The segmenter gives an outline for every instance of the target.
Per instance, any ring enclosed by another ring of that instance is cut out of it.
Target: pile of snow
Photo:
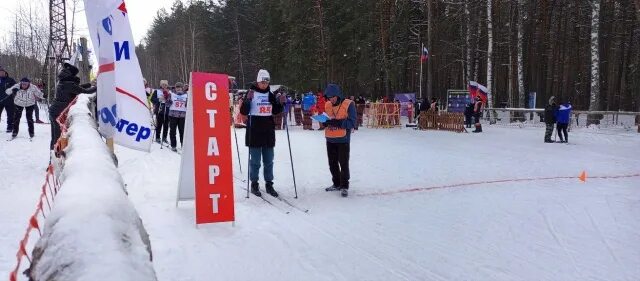
[[[61,175],[61,189],[55,200],[51,214],[47,216],[43,235],[33,251],[34,260],[30,270],[30,277],[35,280],[104,280],[108,276],[108,280],[157,280],[152,264],[150,242],[137,212],[127,196],[122,178],[115,165],[111,153],[105,145],[96,129],[96,124],[92,117],[88,106],[90,102],[88,96],[82,94],[70,111],[69,145],[65,152],[67,156]]]

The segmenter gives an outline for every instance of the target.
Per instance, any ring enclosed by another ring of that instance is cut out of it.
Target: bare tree
[[[517,63],[518,85],[518,107],[523,108],[525,101],[524,71],[524,58],[523,54],[524,48],[524,23],[527,18],[527,0],[518,0],[518,9],[519,13],[518,22],[517,50]]]
[[[487,41],[488,39],[487,48],[487,56],[486,77],[487,89],[489,90],[488,101],[488,107],[494,108],[492,93],[493,93],[492,87],[493,85],[493,76],[492,78],[493,73],[492,66],[493,66],[492,62],[493,58],[493,37],[492,14],[492,0],[487,0]]]
[[[591,17],[591,84],[591,90],[589,106],[589,110],[594,111],[599,110],[600,96],[600,76],[599,65],[600,61],[599,46],[599,28],[600,6],[600,0],[591,0],[591,6],[592,10]]]

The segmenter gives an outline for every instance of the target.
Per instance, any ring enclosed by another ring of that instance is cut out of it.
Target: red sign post
[[[191,74],[191,90],[193,125],[193,140],[196,220],[196,224],[217,222],[234,221],[234,204],[231,138],[230,127],[231,123],[228,87],[228,76],[223,74],[202,73],[195,72]],[[186,135],[187,138],[192,136]]]

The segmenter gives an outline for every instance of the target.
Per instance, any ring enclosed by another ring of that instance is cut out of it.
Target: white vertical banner
[[[116,144],[138,150],[149,151],[152,139],[151,134],[149,110],[147,106],[142,74],[136,54],[129,18],[124,0],[84,0],[85,12],[92,41],[98,60],[98,97],[99,130],[105,137],[113,137]]]

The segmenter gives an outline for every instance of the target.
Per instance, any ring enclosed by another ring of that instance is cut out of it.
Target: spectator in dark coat
[[[0,117],[1,119],[2,113],[6,108],[7,120],[7,125],[6,132],[9,133],[13,131],[13,119],[15,112],[15,107],[13,95],[5,95],[6,90],[10,88],[16,84],[16,82],[13,78],[9,77],[9,73],[0,65]]]
[[[92,93],[96,92],[96,88],[92,87],[90,83],[79,85],[80,79],[76,76],[80,70],[74,66],[67,63],[63,64],[63,68],[58,75],[58,84],[56,88],[56,95],[54,100],[49,109],[51,128],[51,136],[50,149],[53,150],[55,144],[58,140],[61,134],[61,129],[56,120],[59,116],[78,94],[85,93]]]
[[[465,118],[465,122],[466,128],[471,128],[473,123],[474,109],[474,104],[475,103],[471,102],[466,105],[464,113]]]
[[[554,125],[556,122],[556,117],[555,115],[558,108],[555,101],[555,97],[551,96],[549,100],[548,104],[545,108],[544,114],[544,118],[546,126],[544,141],[546,143],[552,143],[554,142],[551,138],[554,129]]]

